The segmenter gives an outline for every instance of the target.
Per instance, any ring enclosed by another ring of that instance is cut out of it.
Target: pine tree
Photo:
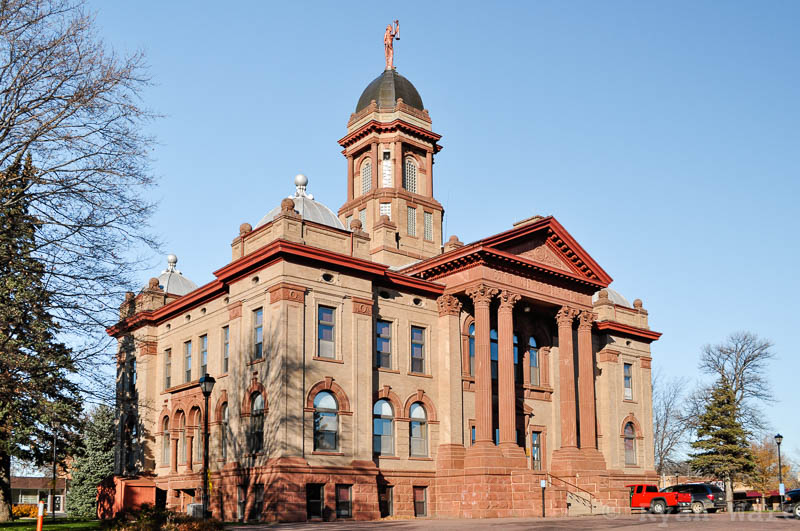
[[[697,430],[697,439],[691,445],[697,452],[690,455],[689,465],[693,469],[701,474],[724,478],[728,510],[732,512],[733,496],[732,483],[735,476],[752,472],[756,464],[747,439],[748,433],[737,419],[737,410],[735,394],[732,388],[727,382],[720,380],[714,387],[705,411],[700,417]]]
[[[41,465],[52,460],[54,428],[58,426],[56,438],[62,450],[57,453],[62,461],[65,456],[63,448],[74,442],[72,429],[79,423],[80,405],[76,384],[69,379],[76,372],[69,351],[57,338],[59,327],[48,311],[51,295],[44,280],[44,265],[35,257],[37,222],[29,211],[28,185],[34,177],[33,165],[29,155],[24,166],[19,159],[1,174],[0,207],[0,522],[10,520],[11,494],[10,488],[11,456]]]
[[[70,495],[67,501],[67,510],[70,516],[85,518],[95,518],[97,514],[97,486],[113,472],[114,460],[115,426],[115,416],[112,408],[102,405],[93,410],[86,422],[83,432],[84,450],[81,456],[77,457],[72,464],[72,478]]]

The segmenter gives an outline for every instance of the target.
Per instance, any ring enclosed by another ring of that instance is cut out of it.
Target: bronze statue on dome
[[[399,40],[399,21],[395,19],[394,23],[395,25],[393,29],[392,24],[387,25],[384,37],[385,54],[386,64],[385,70],[389,70],[393,69],[393,43],[394,39]]]

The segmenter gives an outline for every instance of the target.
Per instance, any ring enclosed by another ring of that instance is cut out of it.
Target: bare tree
[[[141,105],[138,95],[147,84],[142,53],[122,57],[110,51],[96,35],[93,17],[86,13],[83,0],[1,0],[0,5],[0,187],[13,186],[14,173],[3,171],[31,154],[36,173],[24,190],[31,213],[40,223],[34,254],[45,266],[47,287],[53,295],[49,310],[60,326],[60,333],[71,348],[86,392],[111,400],[114,387],[107,384],[114,358],[108,355],[112,344],[103,329],[118,319],[118,306],[143,261],[135,253],[149,251],[157,244],[147,232],[147,223],[154,206],[143,194],[152,183],[147,155],[153,140],[143,133],[143,126],[156,116]],[[9,208],[16,198],[7,196],[0,208]]]
[[[703,348],[699,366],[700,370],[715,377],[725,385],[729,385],[734,392],[738,419],[748,431],[755,433],[765,430],[768,426],[756,406],[760,402],[768,402],[773,400],[769,382],[766,376],[766,371],[769,363],[775,356],[770,341],[759,337],[751,332],[744,331],[733,333],[721,343],[714,345],[707,345]],[[704,389],[696,393],[699,402],[708,394]],[[698,411],[704,411],[704,407]]]
[[[686,414],[685,398],[686,380],[682,378],[665,379],[660,372],[654,372],[652,379],[653,399],[653,423],[655,460],[656,472],[661,475],[677,466],[680,449],[685,440],[689,427]]]

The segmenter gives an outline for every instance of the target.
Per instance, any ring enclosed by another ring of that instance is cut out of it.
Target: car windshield
[[[709,487],[711,491],[716,493],[719,492],[723,492],[722,489],[716,486],[712,485],[709,486]]]

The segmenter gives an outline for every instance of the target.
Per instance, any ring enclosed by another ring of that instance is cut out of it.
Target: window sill
[[[409,460],[418,461],[433,461],[433,458],[429,457],[413,456],[409,456],[408,458]]]
[[[333,358],[328,358],[324,357],[314,356],[312,359],[316,361],[320,361],[332,363],[344,364],[344,360]]]
[[[390,455],[386,455],[374,454],[374,456],[382,460],[399,460],[400,458],[401,457]]]
[[[398,370],[388,368],[380,367],[376,367],[376,371],[381,372],[395,374],[400,374],[400,371]]]
[[[344,456],[345,454],[341,452],[337,452],[323,451],[316,450],[312,452],[312,455],[333,456]]]
[[[265,452],[252,452],[244,454],[245,459],[246,458],[253,458],[263,456],[267,455],[266,454]]]
[[[217,380],[224,378],[228,376],[228,372],[226,372],[216,377]]]
[[[633,399],[623,399],[624,404],[625,403],[638,404],[638,401]]]
[[[413,376],[427,378],[433,378],[433,376],[429,374],[412,372],[408,372],[407,375],[409,376]]]

